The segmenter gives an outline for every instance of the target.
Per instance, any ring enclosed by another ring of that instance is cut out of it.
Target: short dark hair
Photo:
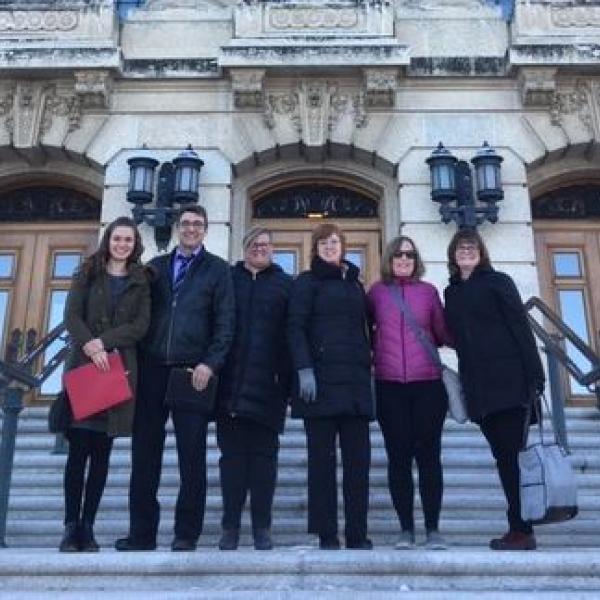
[[[176,214],[176,222],[179,223],[183,214],[186,213],[193,213],[203,218],[205,222],[205,230],[208,226],[208,218],[206,209],[202,205],[198,204],[191,204],[189,205],[182,205],[178,210]]]
[[[311,242],[311,259],[318,255],[318,242],[322,240],[326,239],[335,234],[340,238],[341,244],[341,251],[342,259],[345,255],[346,249],[346,239],[345,235],[337,225],[333,223],[324,223],[315,228],[312,233]]]
[[[392,282],[394,278],[392,264],[393,258],[401,248],[402,244],[406,242],[410,243],[415,253],[415,260],[413,273],[410,275],[411,279],[420,280],[423,276],[425,272],[425,267],[418,249],[413,239],[407,236],[398,236],[391,240],[386,247],[382,258],[380,270],[381,278],[384,283],[388,283]]]
[[[460,269],[456,261],[456,253],[458,246],[462,243],[470,243],[475,244],[478,248],[480,256],[479,266],[487,268],[491,268],[491,263],[489,253],[486,246],[478,232],[474,230],[467,229],[456,232],[450,242],[448,248],[448,268],[450,276],[452,277],[460,274]]]

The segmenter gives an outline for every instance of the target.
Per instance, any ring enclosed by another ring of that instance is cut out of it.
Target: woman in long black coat
[[[492,268],[487,250],[480,236],[475,231],[459,231],[453,238],[448,249],[448,262],[450,273],[450,284],[445,290],[445,312],[447,324],[454,336],[460,374],[466,398],[467,409],[471,420],[479,425],[492,450],[508,505],[507,513],[509,530],[503,537],[491,540],[490,547],[496,550],[524,550],[535,549],[536,543],[531,524],[522,520],[520,512],[518,455],[531,412],[533,399],[544,390],[544,374],[541,362],[519,293],[513,281],[507,274],[496,271]]]
[[[345,237],[338,227],[332,224],[323,224],[312,233],[312,268],[299,276],[294,284],[289,308],[288,331],[293,365],[298,375],[298,386],[292,400],[292,417],[304,419],[308,454],[308,532],[319,534],[321,549],[338,549],[336,465],[336,439],[338,435],[342,458],[346,548],[369,549],[373,547],[367,536],[368,480],[370,461],[369,421],[374,417],[370,372],[370,349],[368,337],[366,299],[364,289],[358,278],[359,268],[343,259],[345,251]]]

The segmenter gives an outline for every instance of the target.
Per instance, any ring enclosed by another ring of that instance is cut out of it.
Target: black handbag
[[[61,390],[56,396],[50,407],[48,414],[48,428],[51,433],[63,433],[72,425],[73,417],[70,402],[65,391]]]
[[[218,379],[216,375],[210,377],[207,387],[202,391],[198,391],[192,384],[192,370],[189,368],[182,368],[176,367],[171,369],[169,376],[164,404],[168,408],[193,412],[210,415],[214,412]]]

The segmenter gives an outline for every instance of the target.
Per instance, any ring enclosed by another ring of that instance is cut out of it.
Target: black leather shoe
[[[70,522],[65,525],[63,537],[58,548],[60,552],[78,552],[80,549],[79,530],[79,526],[77,522]]]
[[[257,529],[253,531],[254,547],[257,550],[273,550],[273,544],[270,531],[269,529]]]
[[[197,541],[183,538],[175,537],[171,544],[171,551],[178,552],[195,551],[197,546]]]
[[[369,550],[373,550],[373,545],[370,539],[365,538],[360,540],[351,540],[346,542],[346,548],[348,549]]]
[[[238,549],[239,539],[239,529],[224,529],[221,537],[219,541],[219,549],[223,551],[232,551]]]
[[[335,536],[319,536],[319,548],[325,550],[340,550],[340,543],[338,538],[334,535]]]
[[[80,551],[85,552],[98,552],[100,548],[94,537],[93,529],[93,525],[86,521],[81,522],[80,537]]]
[[[115,545],[115,549],[118,551],[152,551],[156,549],[156,542],[146,542],[142,541],[129,537],[124,537],[116,540]]]

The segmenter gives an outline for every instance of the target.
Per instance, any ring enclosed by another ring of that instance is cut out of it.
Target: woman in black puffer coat
[[[373,547],[367,536],[368,480],[370,461],[369,421],[375,417],[370,374],[371,366],[365,291],[358,278],[359,268],[343,259],[345,251],[345,237],[338,227],[332,224],[323,224],[312,233],[312,268],[299,276],[294,284],[289,310],[288,329],[293,366],[298,375],[298,385],[292,400],[292,417],[304,419],[308,454],[308,531],[319,535],[321,549],[336,549],[340,547],[337,531],[336,440],[338,435],[342,456],[346,548],[369,549]]]

